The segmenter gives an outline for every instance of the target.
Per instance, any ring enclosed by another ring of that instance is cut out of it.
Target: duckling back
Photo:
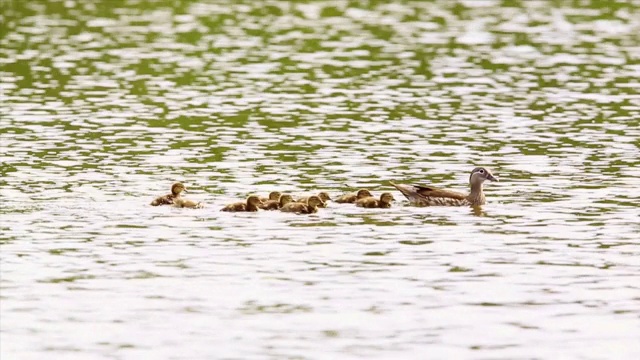
[[[151,202],[150,204],[151,206],[170,205],[174,204],[175,195],[171,194],[170,194],[158,197]]]
[[[335,202],[338,203],[355,203],[357,200],[369,197],[373,196],[372,195],[367,189],[361,189],[356,193],[351,193],[340,196]]]
[[[263,210],[275,210],[279,209],[280,205],[280,201],[278,200],[268,200],[264,202],[258,207]]]
[[[270,200],[266,202],[263,202],[259,207],[264,210],[277,210],[279,209],[288,203],[293,202],[293,199],[291,195],[287,194],[281,194],[281,195],[278,200]]]
[[[355,193],[348,193],[350,194],[345,194],[339,197],[334,201],[337,203],[353,203],[356,201],[357,197]]]
[[[242,211],[250,212],[254,212],[259,210],[259,206],[262,205],[262,202],[257,195],[250,195],[245,202],[238,202],[230,204],[221,209],[221,211],[230,212],[244,212]]]
[[[280,210],[283,212],[287,212],[301,214],[309,214],[317,212],[317,207],[312,207],[307,204],[302,203],[298,202],[290,202],[283,206]]]
[[[200,209],[205,207],[206,206],[202,203],[187,199],[177,198],[179,199],[175,199],[173,203],[173,207],[181,208],[185,208]]]
[[[317,205],[321,208],[326,208],[327,204],[327,201],[331,199],[326,192],[322,192],[316,197],[318,197],[322,200],[321,204]],[[308,204],[309,198],[312,196],[306,196],[308,197],[303,197],[296,200],[296,202],[306,204]],[[322,194],[324,195],[319,195]]]
[[[221,211],[226,212],[242,212],[247,211],[247,204],[244,202],[237,202],[235,203],[229,204],[222,208]]]
[[[365,198],[359,199],[355,201],[355,205],[358,207],[369,208],[378,208],[379,206],[379,201],[376,199],[372,197],[369,197]]]

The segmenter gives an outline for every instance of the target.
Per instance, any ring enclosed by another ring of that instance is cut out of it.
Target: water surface
[[[383,358],[638,358],[640,330],[640,195],[640,2],[580,3],[557,1],[440,1],[430,3],[298,2],[55,1],[41,2],[11,1],[2,3],[0,50],[2,158],[0,356],[7,359],[74,358],[231,358]],[[489,203],[482,208],[413,208],[394,190],[398,202],[390,209],[362,209],[333,203],[312,217],[278,213],[230,214],[217,211],[228,202],[275,189],[300,195],[325,190],[333,196],[364,186],[378,193],[392,190],[387,181],[417,182],[465,191],[470,170],[477,165],[489,166],[501,180],[485,188]],[[204,210],[148,206],[153,197],[164,194],[175,180],[186,183],[191,198],[208,203]]]

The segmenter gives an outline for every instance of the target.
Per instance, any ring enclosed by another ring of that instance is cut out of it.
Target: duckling
[[[353,193],[345,194],[341,196],[337,199],[334,201],[337,203],[355,203],[357,200],[368,197],[372,197],[372,194],[366,189],[360,189],[357,193]]]
[[[267,201],[262,203],[259,207],[264,210],[277,210],[284,206],[285,205],[291,202],[293,202],[293,197],[288,194],[284,194],[280,196],[279,200],[269,200]]]
[[[468,195],[461,193],[428,186],[414,185],[391,184],[399,190],[412,204],[424,206],[477,206],[486,204],[486,199],[483,190],[483,184],[486,180],[498,182],[498,178],[493,175],[489,169],[482,167],[477,167],[472,170],[469,180],[471,190]]]
[[[328,193],[323,191],[323,192],[318,193],[317,196],[321,199],[323,203],[322,206],[318,206],[324,208],[326,207],[327,200],[328,201],[332,200]],[[301,197],[303,198],[299,198],[296,202],[307,204],[308,202],[309,197]]]
[[[391,202],[395,200],[392,195],[393,194],[388,193],[384,193],[380,195],[380,200],[376,199],[373,197],[367,197],[360,199],[355,202],[355,205],[359,207],[370,208],[391,208]]]
[[[220,211],[231,212],[253,212],[258,211],[259,207],[262,203],[258,195],[252,195],[247,198],[246,202],[238,202],[227,205]]]
[[[182,208],[187,208],[200,209],[205,207],[204,203],[198,202],[191,200],[182,198],[178,198],[174,200],[173,207]]]
[[[171,194],[164,195],[157,198],[151,202],[150,206],[169,205],[174,204],[175,200],[180,198],[182,192],[187,192],[186,187],[181,183],[174,183],[171,188]]]
[[[279,201],[281,194],[281,193],[277,191],[273,191],[269,193],[268,197],[262,197],[261,195],[260,200],[261,202],[265,202],[271,200]]]
[[[298,202],[290,202],[283,206],[280,210],[284,212],[290,212],[300,214],[307,214],[316,213],[318,209],[323,203],[319,196],[309,196],[307,204],[302,203]]]

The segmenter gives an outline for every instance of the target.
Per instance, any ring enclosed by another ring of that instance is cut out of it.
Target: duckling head
[[[319,207],[324,204],[322,200],[319,196],[310,196],[308,199],[308,205],[311,207]]]
[[[279,202],[281,206],[283,206],[288,203],[293,202],[294,202],[294,200],[292,196],[288,194],[284,194],[280,196]]]
[[[252,195],[247,198],[247,204],[254,206],[256,206],[256,207],[262,204],[262,202],[259,197],[258,195]]]
[[[384,193],[382,194],[381,195],[380,200],[382,203],[386,203],[389,204],[395,200],[392,194],[390,193]]]
[[[271,200],[275,200],[278,201],[280,199],[281,195],[281,193],[277,191],[272,191],[274,192],[270,192],[268,197],[270,201]]]
[[[181,192],[187,192],[187,190],[185,186],[181,183],[174,183],[171,188],[171,191],[174,196],[178,196]]]
[[[318,197],[324,202],[328,202],[326,201],[332,200],[328,193],[323,191],[318,194]]]
[[[369,190],[365,189],[360,189],[357,193],[357,199],[360,199],[368,197],[372,197],[372,195]]]
[[[477,167],[472,170],[472,171],[470,175],[469,181],[471,185],[477,184],[481,184],[485,181],[487,180],[492,181],[498,181],[498,178],[497,178],[493,175],[489,169],[482,167]]]

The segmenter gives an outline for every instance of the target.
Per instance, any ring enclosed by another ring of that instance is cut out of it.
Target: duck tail
[[[390,181],[389,183],[399,191],[410,201],[415,201],[418,197],[418,195],[416,191],[412,186],[400,184],[395,184],[394,182]]]

